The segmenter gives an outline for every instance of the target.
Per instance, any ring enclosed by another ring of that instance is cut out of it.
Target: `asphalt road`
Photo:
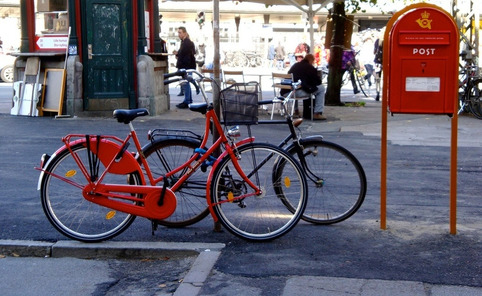
[[[328,121],[303,124],[305,135],[321,133],[325,139],[345,146],[359,159],[367,174],[368,188],[366,199],[359,211],[347,221],[331,226],[316,226],[302,221],[284,237],[268,243],[249,243],[226,232],[216,233],[212,231],[212,220],[208,218],[195,225],[182,229],[161,228],[152,236],[149,221],[139,217],[127,231],[113,241],[217,242],[227,244],[201,291],[201,295],[232,295],[233,291],[243,291],[238,295],[280,295],[288,278],[295,276],[317,276],[416,281],[435,284],[482,286],[482,244],[480,182],[482,171],[480,164],[482,149],[479,144],[459,148],[458,179],[458,235],[449,235],[449,149],[443,146],[407,145],[389,144],[388,205],[388,231],[379,230],[380,140],[378,136],[367,136],[360,132],[342,132],[335,126],[344,124],[335,109],[327,109]],[[34,167],[38,165],[42,152],[51,153],[61,145],[60,137],[68,133],[106,133],[124,137],[128,127],[106,118],[57,119],[42,117],[17,117],[0,113],[0,150],[3,156],[0,160],[0,230],[0,239],[55,241],[66,239],[53,229],[43,214],[36,189],[38,174]],[[183,116],[187,110],[174,110],[175,116],[160,116],[145,118],[134,123],[143,141],[148,130],[154,127],[176,127],[202,132],[203,118]],[[286,131],[284,126],[258,126],[254,132],[257,138],[276,143]],[[359,113],[379,110],[379,105],[370,105],[355,111]],[[374,116],[369,113],[360,117]]]

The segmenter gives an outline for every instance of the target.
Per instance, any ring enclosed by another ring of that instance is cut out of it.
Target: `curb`
[[[164,257],[175,258],[193,256],[197,256],[194,262],[183,280],[174,293],[173,296],[192,295],[198,295],[201,289],[225,246],[225,244],[219,243],[189,243],[167,242],[129,242],[111,241],[89,244],[76,241],[65,241],[52,242],[20,240],[0,240],[0,256],[27,257],[50,257],[54,258],[71,257],[82,259],[107,259],[160,258]]]
[[[226,246],[221,243],[188,243],[166,242],[130,242],[110,241],[90,244],[74,241],[63,241],[51,242],[20,240],[0,240],[0,254],[18,257],[51,257],[56,258],[67,257],[71,257],[83,259],[90,258],[112,259],[117,258],[175,257],[200,255],[204,252],[215,251],[219,252]]]

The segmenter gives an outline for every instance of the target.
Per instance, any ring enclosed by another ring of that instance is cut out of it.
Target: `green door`
[[[135,98],[129,98],[133,91],[133,62],[130,44],[132,44],[132,25],[130,20],[131,0],[87,0],[82,2],[84,6],[83,43],[84,85],[84,110],[111,110],[117,108],[126,108],[135,106]]]

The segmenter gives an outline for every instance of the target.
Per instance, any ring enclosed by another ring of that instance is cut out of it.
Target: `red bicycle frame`
[[[211,193],[210,186],[214,172],[221,160],[229,154],[236,170],[247,184],[255,191],[235,198],[240,199],[261,194],[261,190],[248,178],[239,165],[235,151],[237,146],[253,142],[253,137],[247,138],[235,144],[230,144],[216,115],[214,109],[210,107],[206,113],[206,121],[204,135],[200,148],[205,147],[209,138],[210,127],[211,121],[220,136],[210,148],[204,154],[195,153],[187,162],[158,178],[154,178],[144,154],[133,125],[129,122],[130,132],[124,140],[114,136],[103,136],[75,134],[69,134],[62,139],[65,145],[55,152],[55,156],[67,148],[87,181],[87,185],[80,184],[61,176],[45,171],[45,163],[38,169],[81,189],[85,200],[119,211],[151,219],[164,219],[170,216],[175,210],[177,203],[175,193],[182,185],[220,146],[224,144],[224,151],[216,160],[208,176],[206,191],[206,198],[213,220],[218,221],[212,208],[217,204],[212,203],[209,197]],[[93,176],[79,156],[72,147],[79,144],[86,146],[89,153],[96,157],[105,167],[104,171],[98,176]],[[141,181],[141,185],[127,184],[104,184],[103,180],[108,173],[125,175],[138,174]],[[187,170],[171,188],[164,188],[156,185],[173,175],[187,168]],[[131,138],[134,143],[139,156],[140,164],[134,155],[126,150]],[[141,165],[144,166],[150,185],[146,185],[146,180]]]

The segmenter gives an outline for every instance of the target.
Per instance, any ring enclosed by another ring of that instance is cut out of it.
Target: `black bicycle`
[[[461,55],[464,61],[464,65],[460,65],[459,78],[459,107],[458,114],[461,114],[463,112],[472,113],[477,119],[482,119],[482,79],[477,74],[478,66],[474,64],[472,60],[467,58],[463,55]]]
[[[340,222],[352,216],[361,206],[365,198],[367,187],[366,175],[361,164],[352,153],[340,145],[326,141],[320,136],[302,137],[298,128],[303,119],[294,119],[287,114],[286,120],[274,121],[259,121],[258,124],[288,124],[289,134],[278,146],[296,157],[299,161],[307,178],[309,197],[302,219],[315,224],[331,224]],[[150,143],[143,150],[153,174],[161,175],[182,163],[194,154],[199,152],[199,144],[202,140],[201,136],[186,130],[156,129],[150,132]],[[184,227],[195,223],[206,217],[209,213],[205,200],[205,192],[208,167],[213,164],[208,161],[202,164],[201,169],[188,179],[176,193],[178,204],[175,213],[165,220],[156,221],[158,224],[171,227]],[[293,90],[286,98],[282,97],[267,101],[259,102],[259,104],[280,103],[285,108],[289,97],[295,94]],[[226,127],[228,136],[235,138],[240,135],[240,126]],[[288,209],[295,209],[282,196],[282,186],[274,187],[275,191]],[[273,180],[284,180],[284,186],[289,186],[290,179],[285,179],[281,176],[273,176]],[[240,182],[229,186],[242,190],[244,185]],[[176,174],[168,182],[168,186],[176,182]],[[292,86],[295,90],[301,82],[294,82]],[[272,173],[283,171],[275,168]],[[237,87],[238,83],[229,88]],[[179,172],[180,177],[184,172]]]

